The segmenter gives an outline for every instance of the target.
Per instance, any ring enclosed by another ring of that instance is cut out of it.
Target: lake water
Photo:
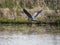
[[[60,45],[60,35],[58,34],[54,35],[56,34],[46,34],[34,35],[23,35],[17,34],[19,35],[14,34],[10,35],[8,34],[6,35],[0,35],[0,45]]]
[[[51,33],[47,33],[39,34],[33,34],[35,33],[31,34],[22,34],[18,32],[13,31],[12,33],[10,30],[10,32],[6,29],[7,30],[6,32],[3,27],[3,29],[0,28],[2,30],[3,30],[5,31],[0,31],[0,45],[60,45],[60,34],[58,33],[53,33],[55,34]],[[55,29],[54,26],[53,28]],[[47,25],[47,27],[48,27],[48,26]],[[8,27],[7,26],[7,28],[8,28]],[[9,27],[9,29],[10,29],[10,28]],[[45,29],[45,28],[44,27],[44,29]],[[49,30],[49,29],[48,28],[48,30]],[[15,33],[14,34],[14,32],[15,32]]]

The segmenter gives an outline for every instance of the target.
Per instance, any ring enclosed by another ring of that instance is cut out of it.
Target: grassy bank
[[[12,10],[14,10],[17,13],[17,15],[21,15],[19,13],[22,13],[22,12],[20,12],[22,8],[29,8],[29,9],[32,9],[32,8],[37,7],[38,8],[37,6],[40,6],[44,8],[48,7],[49,9],[55,10],[54,4],[55,2],[53,1],[46,0],[44,2],[42,2],[40,0],[39,1],[37,0],[36,2],[35,0],[32,1],[29,1],[30,0],[24,1],[24,0],[17,1],[17,0],[5,0],[4,2],[0,3],[0,8],[9,8],[13,12]],[[15,19],[7,19],[7,17],[6,18],[4,18],[3,17],[1,18],[1,15],[0,15],[0,23],[12,23],[13,24],[13,23],[40,23],[43,22],[43,20],[40,20],[40,18],[39,19],[37,19],[37,21],[34,21],[32,22],[32,21],[25,20],[24,18],[21,18],[21,17],[20,18],[15,18]],[[60,24],[60,17],[55,22],[49,22],[49,23],[59,23]],[[44,22],[44,23],[47,23],[47,22]],[[59,9],[58,7],[60,7],[60,6],[57,7]],[[20,11],[18,11],[20,9]],[[52,2],[54,2],[52,3]],[[38,3],[40,3],[38,4]],[[46,3],[44,4],[44,3]],[[47,4],[45,5],[45,4]],[[15,8],[13,9],[13,8]],[[3,15],[3,16],[5,16]],[[59,4],[59,3],[58,3]],[[50,17],[49,17],[50,18]],[[53,19],[53,18],[52,18]],[[49,20],[48,21],[49,21]]]

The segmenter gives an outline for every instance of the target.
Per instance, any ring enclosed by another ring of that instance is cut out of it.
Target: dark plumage
[[[42,10],[40,10],[35,13],[33,14],[35,15],[31,15],[26,9],[23,9],[24,13],[27,15],[29,20],[35,20],[35,16],[36,18],[39,14],[40,12],[41,14]]]

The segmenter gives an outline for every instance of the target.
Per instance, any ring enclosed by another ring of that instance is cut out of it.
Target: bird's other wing
[[[42,12],[42,10],[40,10],[35,13],[34,14],[32,17],[34,17],[34,18],[38,16],[38,14]]]
[[[31,14],[25,9],[23,9],[24,13],[30,18],[32,18]]]

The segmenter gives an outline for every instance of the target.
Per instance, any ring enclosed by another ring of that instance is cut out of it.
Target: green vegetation
[[[58,24],[60,24],[60,18],[59,16],[57,20]]]
[[[8,8],[13,9],[13,7],[16,7],[20,9],[21,8],[25,7],[30,8],[34,8],[32,7],[38,6],[37,3],[37,1],[31,1],[31,2],[28,0],[27,1],[21,0],[20,1],[14,0],[5,0],[4,2],[0,3],[0,8]]]
[[[26,20],[27,19],[22,18],[10,19],[4,18],[0,18],[0,23],[40,23],[42,22],[38,20],[36,21],[32,21],[34,22],[30,21]]]
[[[30,0],[26,0],[25,2],[24,0],[17,1],[17,0],[5,0],[4,2],[0,3],[0,8],[9,8],[13,12],[14,9],[13,8],[16,8],[16,10],[15,11],[17,12],[17,15],[19,15],[19,14],[21,12],[22,13],[22,11],[21,10],[22,8],[28,8],[31,9],[39,5],[39,6],[44,6],[43,2],[41,2],[40,0],[37,0],[37,1],[36,0],[32,0],[30,1]],[[0,18],[0,22],[31,22],[31,21],[26,20],[23,18],[20,17],[20,18],[17,17],[17,18],[14,19],[7,19],[7,18],[4,18],[2,17],[2,18]],[[54,0],[52,0],[50,1],[50,0],[46,0],[44,2],[48,8],[49,7],[49,9],[52,9],[52,10],[54,9],[55,11],[56,9],[60,9],[60,7],[59,7],[59,2],[57,8],[54,4],[56,4],[57,5],[54,1]],[[60,23],[60,16],[56,22]],[[41,22],[40,18],[37,18],[37,22]],[[0,17],[2,16],[0,15]],[[19,10],[20,9],[20,10]],[[20,11],[20,12],[19,11]]]
[[[27,1],[21,0],[20,1],[17,1],[17,0],[5,0],[4,2],[0,3],[0,8],[9,8],[12,12],[15,11],[17,13],[17,15],[20,15],[19,13],[21,12],[22,13],[21,11],[24,6],[24,8],[28,8],[30,9],[33,8],[34,6],[38,6],[35,4],[35,1],[32,2],[33,1],[29,2],[28,0]],[[28,22],[28,20],[26,20],[20,17],[20,18],[17,17],[17,18],[14,19],[7,19],[7,18],[4,18],[2,17],[2,18],[0,18],[0,22]],[[31,22],[30,20],[29,22]],[[19,12],[20,11],[20,12]],[[1,17],[1,16],[0,16]]]
[[[60,1],[58,0],[45,0],[46,5],[51,9],[56,10],[54,9],[60,10],[60,5],[59,7],[60,3],[59,4]],[[58,2],[58,3],[57,4],[57,2]]]
[[[2,2],[0,5],[1,8],[11,8],[15,7],[16,3],[15,0],[5,0],[5,2]]]
[[[19,19],[20,18],[13,19],[1,18],[0,17],[0,22],[26,22],[28,21],[21,18]]]
[[[19,6],[17,1],[15,0],[5,0],[4,2],[0,3],[0,8],[8,8],[12,9],[14,7]]]
[[[35,23],[48,23],[46,22],[44,22],[38,18],[36,21],[29,21],[25,19],[21,18],[11,19],[4,18],[0,18],[0,23],[8,23],[6,24],[10,23],[14,24],[13,23],[19,24],[23,23],[27,24],[25,23],[29,24],[32,23],[30,24]],[[50,25],[50,23],[54,24],[52,23],[58,23],[60,26],[60,17],[54,22],[48,22]]]

